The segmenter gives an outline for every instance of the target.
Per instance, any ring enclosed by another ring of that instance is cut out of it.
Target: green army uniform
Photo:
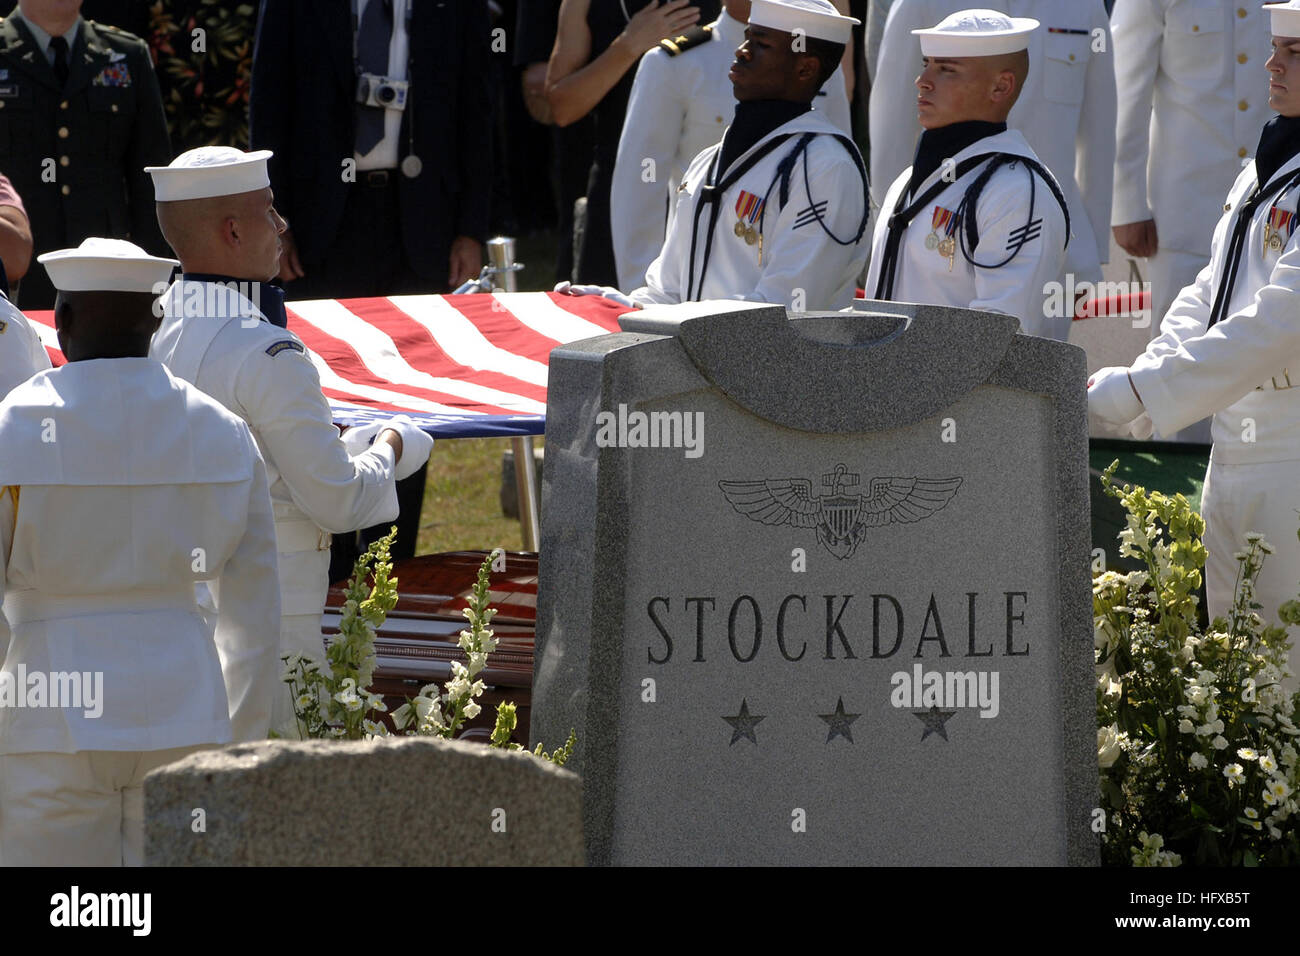
[[[173,157],[158,85],[146,43],[132,34],[82,19],[69,53],[67,85],[60,91],[54,69],[26,24],[12,14],[0,22],[0,171],[9,177],[22,199],[31,223],[35,256],[50,250],[74,247],[89,236],[128,239],[156,255],[170,254],[157,225],[151,181],[143,167],[167,165]],[[54,291],[43,269],[31,269],[21,284],[17,303],[24,309],[53,307]]]

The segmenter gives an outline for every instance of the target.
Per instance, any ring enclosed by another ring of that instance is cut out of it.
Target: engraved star
[[[746,738],[756,745],[755,726],[764,719],[765,715],[751,715],[748,711],[746,699],[742,698],[742,703],[738,714],[731,717],[723,717],[733,728],[733,734],[729,746],[735,744],[739,739]]]
[[[938,733],[946,742],[948,739],[945,726],[945,721],[956,715],[956,711],[940,711],[937,706],[932,706],[928,711],[912,712],[926,726],[922,736],[922,741],[932,733]]]
[[[830,726],[826,743],[830,743],[836,736],[842,736],[851,743],[853,742],[850,725],[862,714],[858,713],[848,714],[843,709],[842,696],[837,701],[835,711],[831,714],[817,716]]]

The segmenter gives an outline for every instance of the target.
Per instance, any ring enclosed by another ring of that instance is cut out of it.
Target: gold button
[[[110,105],[111,112],[115,113],[119,111],[119,106],[115,103]]]
[[[1243,8],[1237,8],[1237,14],[1238,18],[1245,18],[1247,15],[1247,11]]]
[[[1194,32],[1199,32],[1199,25],[1193,25],[1192,30]]]
[[[1243,146],[1238,149],[1237,154],[1240,158],[1245,158],[1247,155],[1247,149]]]
[[[724,122],[723,116],[719,115],[715,117],[716,121],[716,122],[720,124]]]
[[[1240,53],[1237,57],[1237,62],[1240,64],[1245,64],[1248,60],[1248,56],[1244,53]]]
[[[70,162],[70,158],[66,155],[60,157],[59,161],[61,166],[67,167]]]
[[[1238,109],[1241,111],[1246,111],[1248,108],[1248,104],[1246,100],[1241,100],[1238,104]]]
[[[61,187],[61,191],[64,196],[70,195],[70,186],[65,184]]]
[[[1225,203],[1224,208],[1225,212],[1230,210],[1231,209],[1231,205],[1229,203]]]
[[[57,134],[60,138],[66,139],[70,135],[68,127],[59,127]]]
[[[60,109],[65,110],[69,108],[69,103],[66,99],[60,103]]]
[[[1076,59],[1074,54],[1069,54],[1069,56],[1068,57],[1070,61],[1074,61]]]

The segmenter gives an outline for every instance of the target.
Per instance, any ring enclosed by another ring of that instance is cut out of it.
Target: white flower
[[[1280,778],[1275,777],[1267,784],[1268,790],[1274,797],[1279,802],[1285,799],[1291,792],[1291,790],[1287,783]]]
[[[367,719],[363,719],[363,729],[372,736],[387,736],[387,729],[383,724]]]
[[[1247,807],[1243,812],[1246,817],[1253,820],[1258,818],[1258,812],[1253,808]]]
[[[353,694],[346,700],[341,702],[349,712],[355,712],[362,709],[363,704],[359,697]]]
[[[1273,806],[1277,803],[1277,799],[1270,790],[1266,787],[1262,794],[1262,800],[1266,805]]]
[[[1211,745],[1217,750],[1222,750],[1228,747],[1228,741],[1220,735],[1214,738],[1211,742]]]
[[[464,716],[469,720],[473,720],[480,713],[481,709],[480,705],[472,701],[471,701],[465,705],[463,709]]]
[[[1180,733],[1189,734],[1193,733],[1195,729],[1191,721],[1185,718],[1183,718],[1178,725],[1178,730]]]
[[[1259,765],[1261,770],[1267,773],[1271,773],[1277,769],[1277,763],[1271,752],[1268,752],[1259,758]]]
[[[1233,787],[1244,779],[1244,774],[1242,766],[1236,763],[1233,763],[1224,768],[1223,774],[1228,779],[1229,787]]]
[[[330,736],[337,738],[344,736],[346,732],[344,728],[339,726],[332,726],[330,729]]]
[[[367,698],[367,705],[369,709],[379,712],[386,712],[388,708],[381,695],[370,694]]]
[[[392,721],[397,730],[403,730],[414,718],[414,713],[413,708],[410,703],[399,706],[392,714]]]
[[[1208,765],[1208,761],[1206,757],[1199,753],[1192,753],[1189,758],[1189,766],[1193,769],[1203,769]]]
[[[455,701],[467,697],[470,691],[470,683],[464,676],[457,676],[456,678],[448,682],[446,691],[448,701]]]
[[[313,707],[316,702],[315,698],[310,694],[304,693],[299,696],[295,701],[296,705],[299,710],[307,710]]]
[[[1098,762],[1100,768],[1104,769],[1112,766],[1120,754],[1123,741],[1128,735],[1119,732],[1116,724],[1112,724],[1106,727],[1099,728],[1097,732]]]
[[[1258,754],[1254,749],[1246,747],[1248,748],[1240,748],[1237,752],[1237,756],[1243,760],[1252,761],[1258,759]]]
[[[1275,826],[1269,825],[1268,830],[1271,838],[1275,840],[1280,840],[1282,837],[1282,831]]]

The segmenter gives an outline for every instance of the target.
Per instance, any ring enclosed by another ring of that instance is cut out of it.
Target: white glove
[[[413,474],[423,466],[430,456],[434,443],[433,438],[421,429],[419,425],[406,416],[397,416],[381,424],[380,430],[391,428],[401,436],[403,445],[402,454],[395,467],[395,479],[401,480]]]
[[[1131,385],[1127,366],[1104,367],[1090,377],[1087,394],[1089,414],[1117,425],[1126,425],[1144,413],[1144,408]]]
[[[363,425],[350,427],[342,433],[341,439],[349,455],[353,457],[359,456],[367,451],[380,431],[388,425],[383,421],[375,421]]]
[[[564,281],[557,284],[553,291],[560,293],[578,296],[583,295],[597,295],[615,302],[629,309],[638,309],[638,305],[616,288],[606,286],[573,284],[568,281]]]

